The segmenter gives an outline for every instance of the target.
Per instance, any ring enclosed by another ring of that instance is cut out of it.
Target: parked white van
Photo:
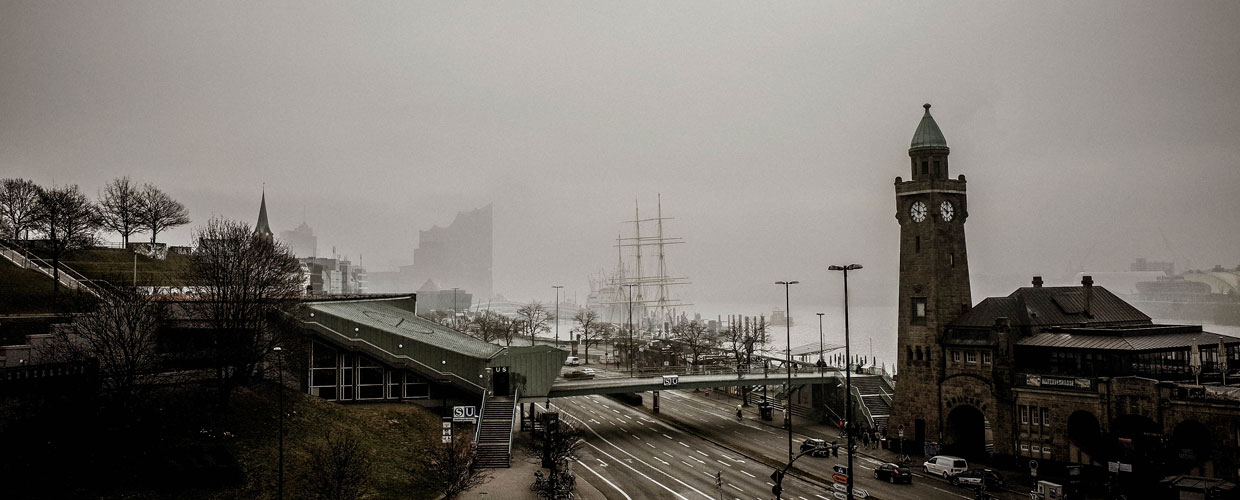
[[[923,472],[930,474],[937,475],[947,479],[968,469],[968,465],[965,459],[957,457],[940,455],[931,458],[923,464]]]
[[[577,366],[581,364],[579,357],[575,356],[568,356],[564,362],[564,366]]]

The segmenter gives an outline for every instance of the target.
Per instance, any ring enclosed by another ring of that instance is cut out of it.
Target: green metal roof
[[[929,103],[923,105],[925,112],[914,135],[911,143],[910,150],[925,148],[948,148],[946,140],[937,124],[931,115],[929,110],[931,106]]]
[[[313,302],[305,304],[310,311],[327,314],[381,331],[408,339],[413,343],[425,344],[473,358],[488,359],[503,349],[501,346],[482,341],[429,320],[419,317],[413,312],[398,306],[392,300],[349,300],[347,301]]]

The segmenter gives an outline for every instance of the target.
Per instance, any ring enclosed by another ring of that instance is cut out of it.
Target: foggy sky
[[[968,242],[975,301],[1022,286],[1037,272],[1053,281],[1081,270],[1121,270],[1137,256],[1198,268],[1240,265],[1240,145],[1240,4],[1234,2],[810,3],[652,2],[69,2],[0,0],[0,177],[25,177],[44,185],[76,183],[91,195],[120,174],[157,185],[187,205],[196,226],[215,214],[254,223],[264,183],[272,228],[278,233],[306,221],[318,234],[321,255],[335,248],[374,270],[411,262],[418,230],[449,223],[457,212],[495,203],[495,290],[509,298],[551,300],[555,283],[584,302],[589,274],[615,267],[614,239],[638,202],[651,213],[660,192],[670,232],[688,241],[667,251],[670,269],[694,281],[682,294],[714,315],[711,304],[783,305],[777,280],[795,279],[794,309],[838,306],[840,280],[826,271],[827,264],[862,263],[849,288],[861,303],[894,302],[898,245],[892,180],[907,173],[907,148],[927,101],[951,148],[951,174],[969,178]],[[167,234],[173,244],[188,243],[191,226]]]

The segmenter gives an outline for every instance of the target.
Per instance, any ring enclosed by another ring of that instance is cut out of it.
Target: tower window
[[[916,346],[916,357],[917,361],[922,361],[923,357],[922,349],[919,345],[917,348]]]
[[[991,365],[992,363],[992,356],[990,352],[983,352],[982,355],[982,363],[985,365]]]
[[[960,363],[961,361],[961,353],[962,352],[953,350],[952,353],[952,359],[953,363]]]
[[[977,353],[973,351],[966,352],[966,364],[977,364],[978,360],[977,357]]]
[[[933,163],[933,171],[935,176],[939,176],[940,174],[940,161],[936,160]]]
[[[913,297],[911,300],[911,319],[910,323],[913,325],[925,325],[927,313],[926,308],[926,299],[923,297]]]
[[[921,240],[920,236],[916,236],[915,239],[915,252],[919,254],[921,247]]]
[[[948,258],[950,267],[954,268],[954,254],[948,254]]]
[[[929,165],[928,161],[922,161],[921,164],[921,172],[924,176],[925,175],[929,173]]]
[[[906,356],[907,364],[911,365],[914,359],[914,355],[912,347],[907,347],[906,345]]]

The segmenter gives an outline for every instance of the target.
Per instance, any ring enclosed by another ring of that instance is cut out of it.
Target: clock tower
[[[931,104],[924,104],[925,111],[913,137],[909,151],[911,174],[909,180],[895,178],[896,219],[900,225],[898,328],[898,379],[888,434],[895,437],[902,424],[906,441],[941,441],[939,423],[940,385],[944,378],[944,357],[941,342],[945,327],[971,306],[971,300],[964,225],[968,215],[965,177],[949,178],[949,150],[946,140],[930,112]]]

